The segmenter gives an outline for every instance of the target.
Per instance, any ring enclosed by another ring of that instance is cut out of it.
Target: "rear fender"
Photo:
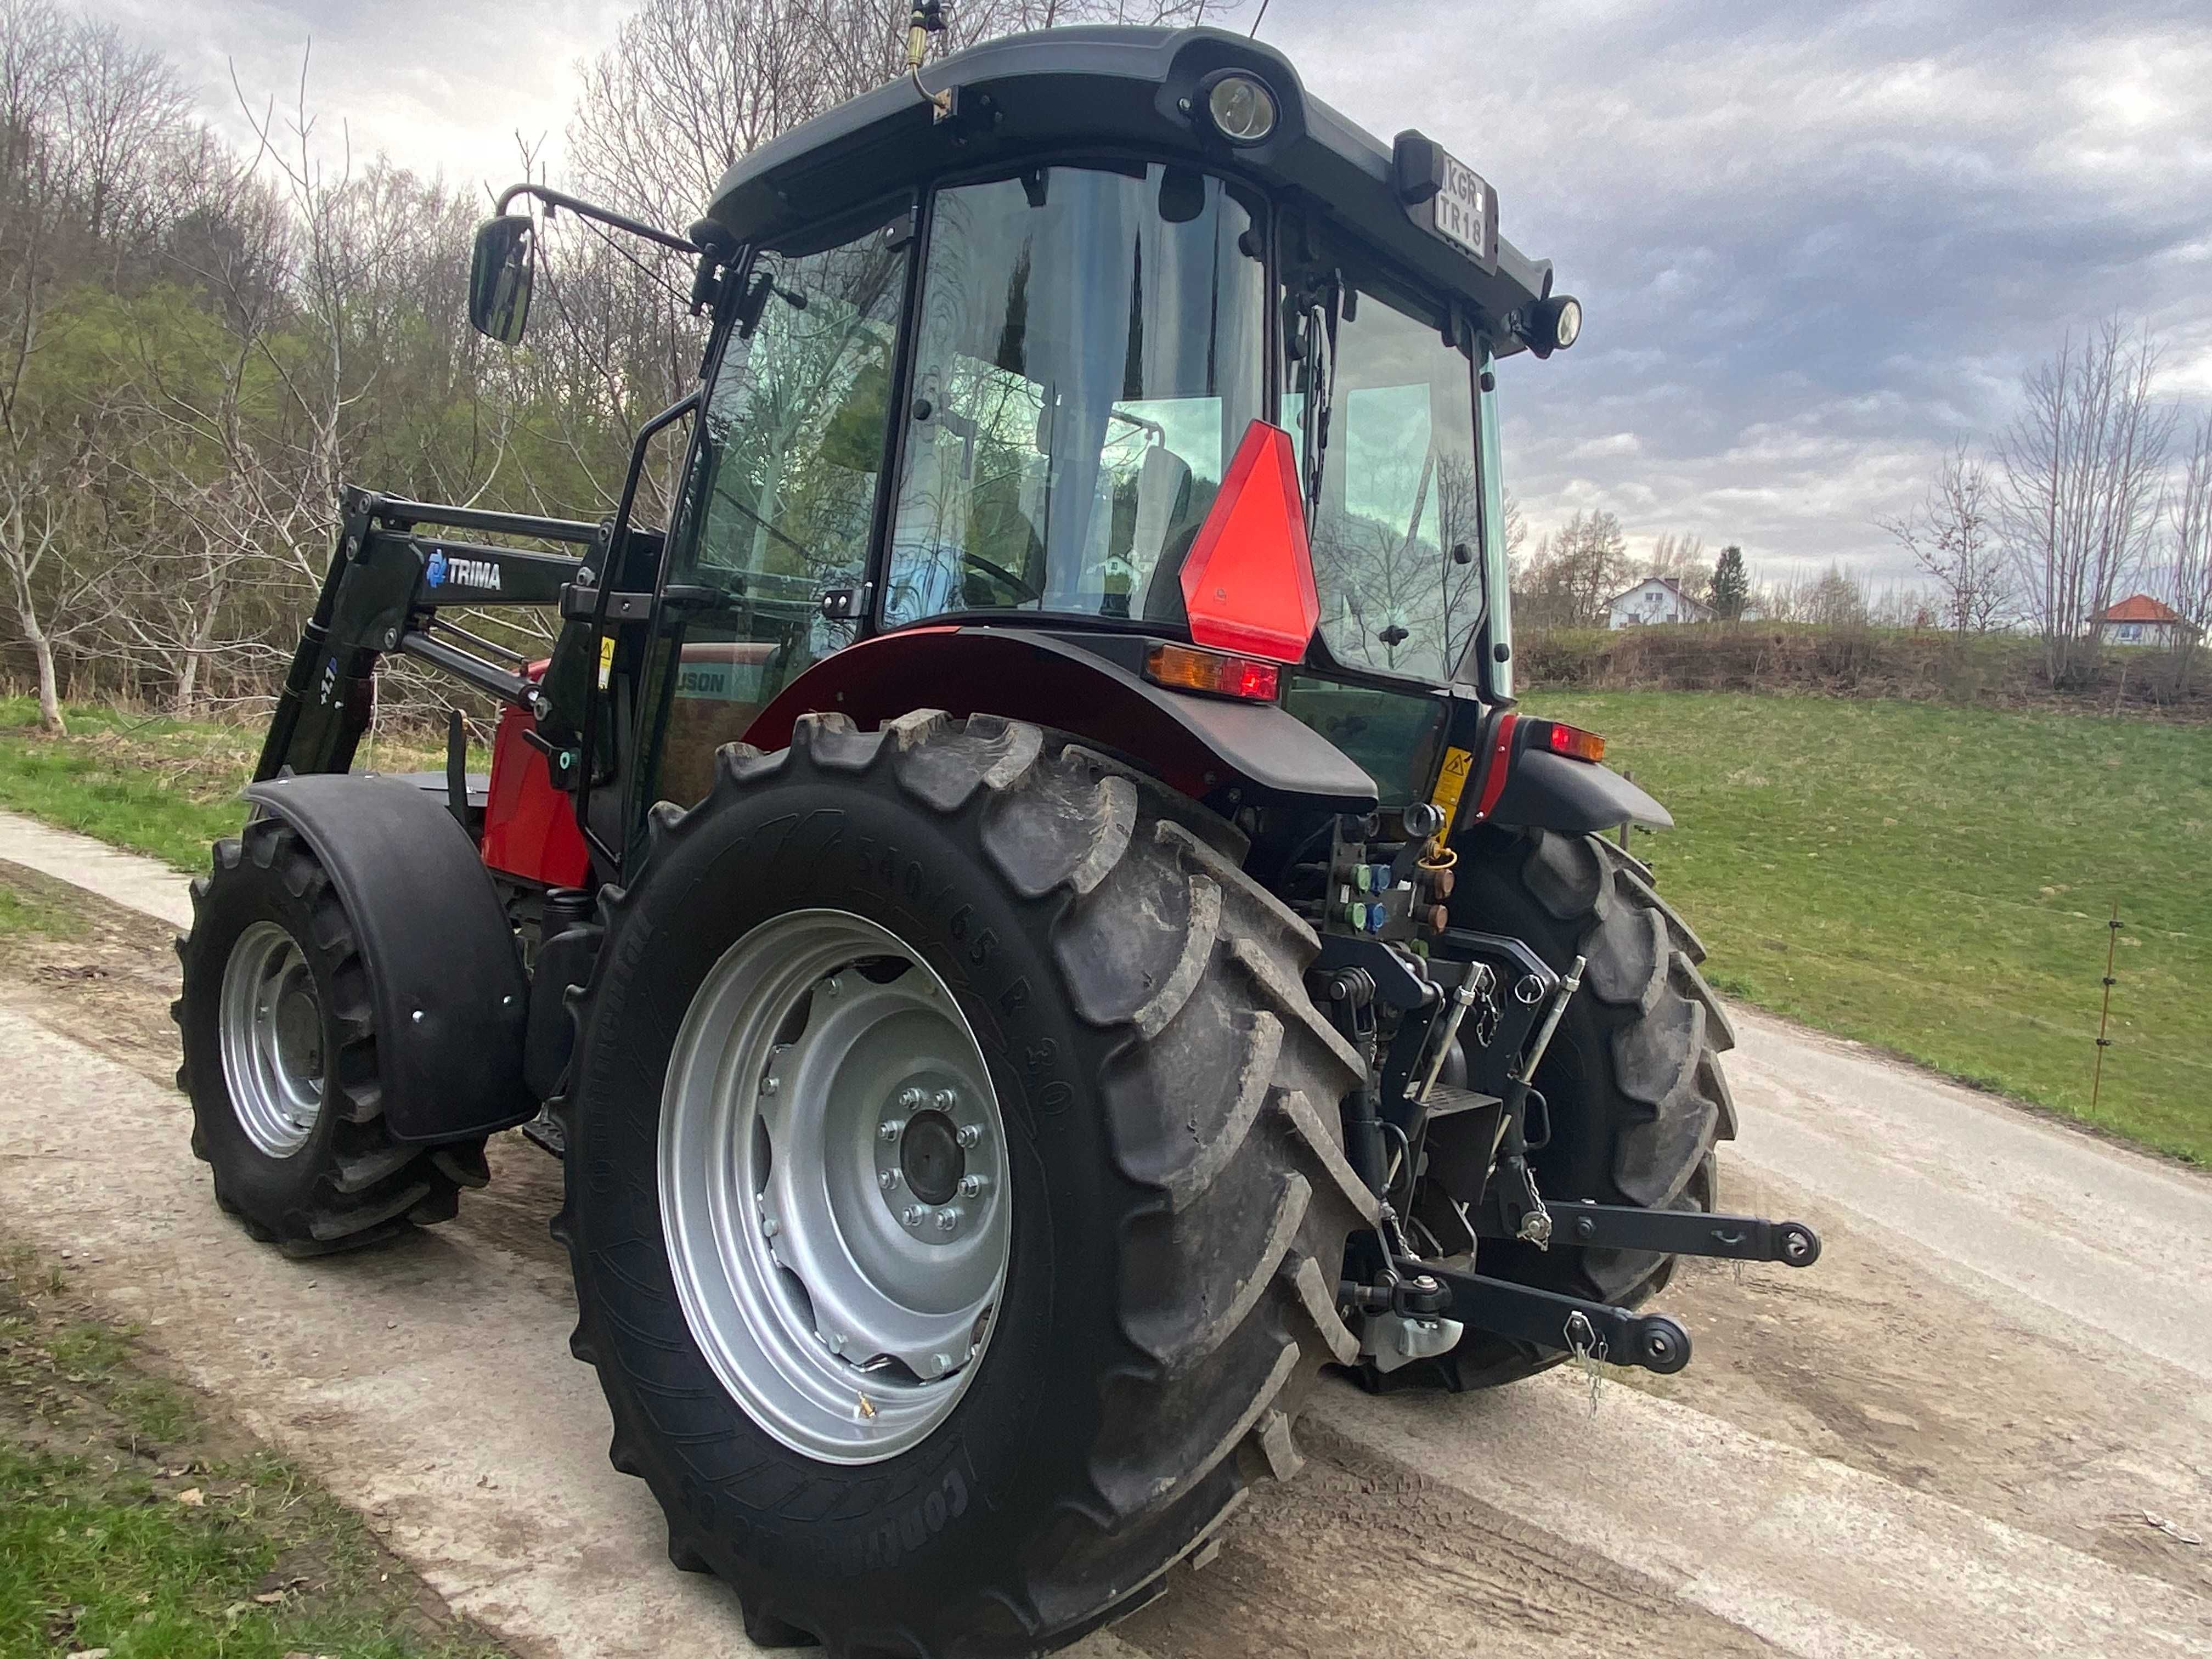
[[[332,879],[364,963],[374,1013],[378,1072],[386,1123],[395,1139],[425,1144],[471,1139],[526,1121],[538,1109],[524,1082],[523,1057],[529,990],[505,906],[471,840],[438,795],[398,779],[351,773],[285,776],[250,785],[245,794],[258,811],[283,819],[299,831]]]
[[[1483,737],[1481,778],[1467,825],[1488,823],[1515,828],[1540,828],[1574,836],[1598,833],[1630,823],[1660,830],[1674,827],[1668,810],[1641,787],[1604,766],[1528,746],[1528,726],[1512,710],[1494,714]]]
[[[1105,653],[1141,661],[1142,638],[1105,634],[1083,644],[1031,629],[929,625],[881,635],[837,652],[802,672],[750,725],[746,740],[766,750],[785,747],[797,716],[808,712],[842,712],[866,728],[921,707],[956,714],[992,714],[1054,729],[1137,763],[1181,793],[1228,813],[1247,804],[1294,804],[1327,811],[1365,812],[1374,809],[1377,795],[1371,778],[1339,749],[1274,703],[1242,702],[1165,690]]]

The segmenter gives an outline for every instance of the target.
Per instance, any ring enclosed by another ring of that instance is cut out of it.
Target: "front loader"
[[[690,258],[711,332],[698,386],[641,433],[618,511],[599,524],[434,505],[356,489],[248,793],[252,817],[196,887],[179,1015],[197,1151],[246,1230],[294,1255],[358,1247],[453,1217],[494,1133],[520,1126],[563,1158],[579,1357],[599,1369],[620,1470],[644,1478],[667,1513],[671,1559],[734,1585],[752,1638],[859,1654],[1031,1654],[1059,1646],[1157,1595],[1256,1481],[1297,1470],[1292,1420],[1324,1368],[1373,1388],[1494,1386],[1576,1355],[1668,1373],[1688,1361],[1688,1333],[1646,1305],[1683,1254],[1809,1265],[1819,1243],[1802,1225],[1717,1214],[1713,1149],[1735,1129],[1720,1055],[1732,1039],[1693,935],[1608,830],[1670,822],[1657,801],[1601,764],[1601,740],[1515,704],[1495,379],[1574,343],[1581,307],[1502,237],[1487,182],[1417,131],[1382,144],[1317,100],[1273,49],[1224,32],[1109,27],[995,40],[912,71],[740,159],[684,237],[532,185],[478,230],[469,313],[495,339],[522,339],[535,262],[531,198],[648,238]],[[445,671],[503,706],[489,770],[412,777],[352,772],[381,662],[396,653]],[[535,605],[559,618],[544,659],[526,661],[465,629],[454,610]],[[680,499],[665,527],[635,520],[636,483],[656,444],[680,445]]]

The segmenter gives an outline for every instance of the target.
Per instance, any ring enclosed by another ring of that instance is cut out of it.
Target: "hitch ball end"
[[[1785,1265],[1800,1268],[1809,1267],[1818,1261],[1821,1253],[1821,1243],[1816,1233],[1802,1223],[1790,1221],[1778,1224],[1778,1257]]]

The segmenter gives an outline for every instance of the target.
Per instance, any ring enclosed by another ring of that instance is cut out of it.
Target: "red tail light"
[[[1601,762],[1606,751],[1606,740],[1599,734],[1560,722],[1529,722],[1538,729],[1534,741],[1553,752],[1590,763]]]
[[[1319,620],[1320,611],[1292,445],[1285,429],[1255,420],[1251,423],[1181,569],[1181,582],[1193,640],[1200,646],[1283,663],[1301,661]]]

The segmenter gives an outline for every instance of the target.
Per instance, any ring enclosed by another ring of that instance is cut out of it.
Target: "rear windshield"
[[[933,211],[912,398],[883,619],[892,626],[951,611],[1034,610],[1181,623],[1179,567],[1249,422],[1264,413],[1266,273],[1252,210],[1220,180],[1185,168],[1132,164],[1128,168],[1052,167],[939,192]]]

